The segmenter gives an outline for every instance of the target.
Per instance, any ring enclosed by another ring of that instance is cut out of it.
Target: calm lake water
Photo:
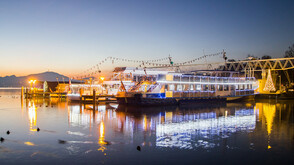
[[[40,163],[77,164],[85,163],[92,164],[294,164],[294,101],[283,101],[269,100],[241,103],[232,103],[220,104],[160,107],[121,107],[116,104],[104,105],[100,104],[94,112],[91,106],[83,106],[56,99],[47,100],[43,99],[28,100],[20,101],[20,90],[6,90],[0,89],[0,136],[6,139],[0,145],[0,164],[36,164]],[[141,151],[137,151],[137,146],[141,146]],[[5,134],[8,129],[11,133],[9,135]],[[40,132],[36,131],[39,126]]]

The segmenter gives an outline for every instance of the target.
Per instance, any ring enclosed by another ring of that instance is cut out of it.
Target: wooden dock
[[[92,104],[101,102],[108,103],[116,103],[117,101],[114,95],[96,95],[94,91],[93,94],[94,95],[82,95],[80,98],[80,103],[88,104]]]
[[[26,99],[39,98],[67,98],[67,93],[65,92],[45,92],[36,90],[32,90],[28,88],[22,88],[21,93],[21,97]],[[95,90],[93,90],[93,95],[81,95],[79,100],[74,101],[73,99],[72,102],[79,102],[83,104],[95,104],[95,105],[99,103],[116,103],[117,101],[114,95],[97,95]]]
[[[93,105],[92,109],[95,110],[96,110],[97,105],[100,103],[106,104],[113,103],[117,103],[117,101],[114,95],[96,95],[96,91],[94,89],[93,91],[93,95],[81,95],[80,98],[80,105],[84,104],[84,109],[88,103],[89,104]]]
[[[22,86],[21,93],[21,97],[26,99],[37,98],[65,98],[67,97],[67,93],[65,92],[47,92],[39,91],[35,89],[34,90],[27,88],[23,88]]]

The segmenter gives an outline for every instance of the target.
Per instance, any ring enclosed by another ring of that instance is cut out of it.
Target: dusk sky
[[[47,71],[53,71],[67,75],[73,75],[89,68],[108,56],[117,57],[123,57],[129,59],[148,60],[166,57],[170,54],[177,63],[202,56],[204,52],[208,54],[220,52],[224,49],[227,53],[228,58],[243,59],[249,54],[260,57],[266,54],[275,57],[282,57],[290,45],[294,44],[294,1],[256,1],[240,1],[236,0],[228,1],[195,1],[173,0],[160,1],[144,0],[132,1],[102,1],[98,0],[88,1],[59,0],[55,1],[36,0],[32,1],[22,0],[0,0],[0,76],[13,75],[19,76]],[[110,62],[104,68],[113,68]],[[127,63],[120,63],[119,65],[132,65]],[[223,60],[219,57],[213,60]]]

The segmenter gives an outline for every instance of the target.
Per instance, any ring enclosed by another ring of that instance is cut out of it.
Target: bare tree
[[[262,59],[272,59],[272,57],[268,55],[265,55],[260,58]]]
[[[287,58],[288,57],[294,57],[294,43],[291,47],[290,45],[287,51],[285,51],[285,56],[283,56]]]
[[[248,54],[246,59],[249,60],[255,60],[259,58],[257,57],[252,54]]]

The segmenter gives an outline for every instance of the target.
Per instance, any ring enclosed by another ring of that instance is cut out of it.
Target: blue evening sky
[[[0,0],[0,76],[15,74],[22,75],[41,72],[49,70],[58,72],[62,74],[73,75],[78,72],[89,68],[108,56],[122,57],[130,59],[147,60],[166,57],[170,54],[176,62],[179,62],[199,57],[203,55],[219,52],[225,49],[228,58],[243,59],[249,54],[260,57],[266,54],[275,57],[283,57],[285,50],[294,43],[294,1],[271,1],[247,0],[217,1],[207,0],[203,1],[171,0],[139,0],[133,1],[119,0],[115,1],[109,0],[96,0],[90,1],[80,0],[76,1],[72,0]],[[114,67],[109,63],[102,68],[109,69]],[[119,65],[132,65],[128,63],[120,63]],[[220,56],[213,60],[221,61]]]

